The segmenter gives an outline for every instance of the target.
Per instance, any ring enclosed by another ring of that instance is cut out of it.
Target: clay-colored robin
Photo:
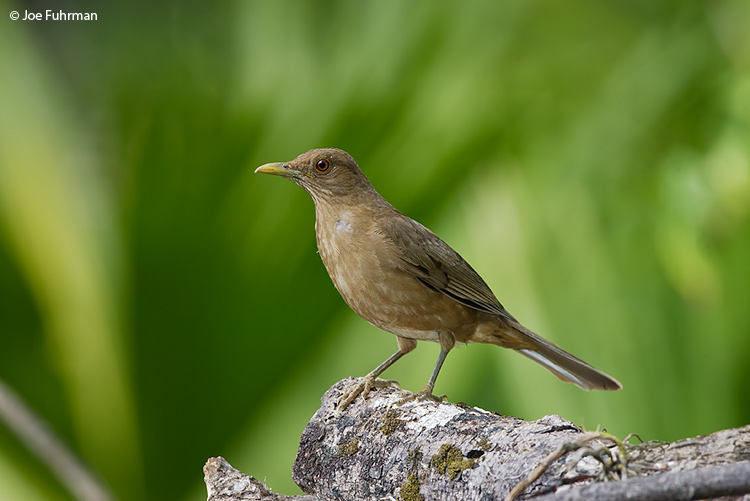
[[[256,173],[279,175],[290,179],[307,191],[314,200],[316,212],[316,235],[319,254],[335,286],[348,305],[359,315],[373,325],[396,335],[399,350],[366,376],[356,388],[339,402],[339,409],[344,408],[360,393],[365,397],[370,388],[384,382],[375,379],[401,357],[415,348],[419,340],[437,341],[441,347],[436,365],[424,389],[413,397],[439,400],[431,394],[446,356],[456,343],[482,342],[513,349],[542,365],[561,380],[573,383],[584,389],[618,390],[622,385],[615,379],[568,353],[520,324],[501,304],[483,280],[462,257],[429,229],[399,212],[377,192],[351,156],[340,149],[315,149],[302,154],[290,162],[266,164],[256,169]]]

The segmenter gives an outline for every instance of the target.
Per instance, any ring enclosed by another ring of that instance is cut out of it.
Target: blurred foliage
[[[344,376],[363,375],[394,351],[396,339],[358,319],[340,300],[315,252],[312,203],[303,191],[284,180],[251,175],[255,165],[287,160],[312,147],[339,146],[353,154],[379,191],[399,209],[431,227],[471,262],[509,310],[526,325],[623,381],[620,393],[587,393],[560,382],[524,358],[486,345],[459,347],[451,353],[435,390],[456,400],[532,420],[550,412],[623,436],[634,431],[645,439],[673,440],[750,422],[750,28],[750,4],[741,1],[423,2],[382,1],[104,2],[84,1],[62,3],[64,11],[98,12],[98,22],[26,22],[4,19],[0,40],[0,374],[106,481],[121,499],[203,499],[202,464],[217,454],[281,492],[296,493],[289,475],[299,435],[327,387]],[[50,473],[5,429],[0,427],[0,499],[70,499]],[[422,388],[437,355],[437,345],[425,344],[386,373],[410,389]],[[45,11],[49,4],[0,1],[3,11]]]

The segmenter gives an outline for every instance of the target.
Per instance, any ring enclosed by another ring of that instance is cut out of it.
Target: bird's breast
[[[444,330],[444,326],[455,324],[457,314],[462,315],[465,308],[446,296],[428,289],[411,274],[405,271],[394,244],[377,227],[374,218],[357,219],[351,213],[344,213],[316,215],[316,236],[320,256],[335,286],[345,301],[356,313],[375,326],[404,337],[427,340],[437,340],[437,331]]]
[[[339,219],[335,221],[334,228],[334,232],[333,232],[335,236],[346,236],[346,234],[353,234],[354,230],[350,222],[346,219]]]
[[[375,218],[366,214],[357,214],[346,210],[332,214],[324,214],[316,219],[316,233],[319,252],[322,260],[335,286],[346,302],[354,311],[367,320],[378,325],[379,319],[385,315],[373,304],[382,303],[382,298],[385,293],[385,285],[391,273],[390,266],[386,259],[388,243],[382,234],[375,230]]]
[[[348,304],[354,308],[353,304],[362,292],[361,284],[365,277],[376,272],[376,266],[367,257],[366,241],[370,240],[367,227],[360,222],[356,221],[348,211],[339,214],[320,216],[316,220],[316,235],[319,254],[334,284]]]

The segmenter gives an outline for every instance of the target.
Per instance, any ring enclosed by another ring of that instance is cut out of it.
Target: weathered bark
[[[208,492],[208,501],[316,501],[316,497],[311,495],[295,496],[286,496],[275,493],[251,476],[246,475],[235,469],[223,457],[215,457],[208,460],[204,467],[204,478]]]
[[[535,497],[533,501],[568,501],[605,499],[609,501],[693,500],[698,499],[750,500],[750,494],[747,494],[750,477],[750,462],[738,463],[704,467],[692,470],[664,473],[660,475],[634,478],[615,483],[603,483],[587,485],[579,488],[561,491],[551,494]]]
[[[555,415],[530,422],[452,403],[417,402],[395,405],[404,393],[394,388],[374,389],[365,401],[358,398],[338,416],[334,404],[357,380],[349,378],[335,384],[322,398],[322,405],[305,428],[293,468],[293,478],[303,491],[323,499],[379,500],[457,499],[468,500],[503,499],[538,467],[539,474],[523,491],[521,497],[541,496],[545,499],[694,499],[750,493],[750,426],[672,443],[651,443],[632,445],[587,432]],[[273,494],[252,479],[213,458],[205,467],[210,501],[241,499],[291,499]],[[233,492],[248,492],[266,492],[265,497],[231,497]],[[215,487],[226,471],[234,483]],[[599,484],[604,480],[623,480]]]

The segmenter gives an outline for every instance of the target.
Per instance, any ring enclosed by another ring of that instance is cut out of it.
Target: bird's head
[[[345,151],[333,148],[326,148],[307,151],[291,161],[283,163],[270,163],[258,167],[255,172],[282,176],[290,179],[305,189],[317,203],[323,201],[341,200],[357,195],[374,191],[369,181],[353,158]]]

